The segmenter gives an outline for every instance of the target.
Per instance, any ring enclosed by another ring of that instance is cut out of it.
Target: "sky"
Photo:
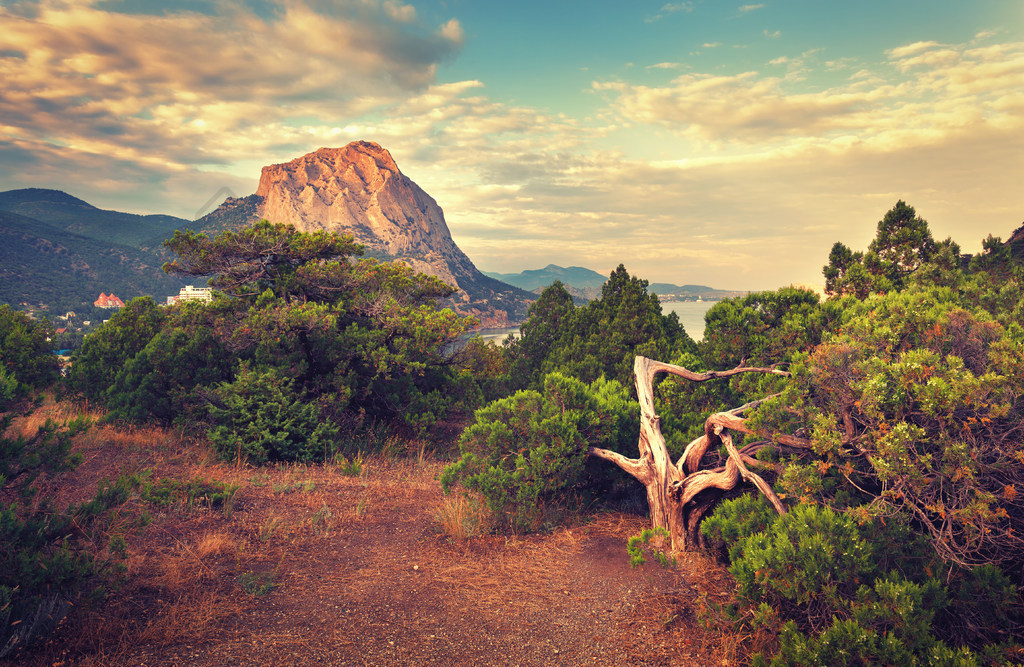
[[[747,4],[714,1],[450,0],[405,3],[400,0],[57,0],[0,2],[0,191],[28,187],[61,189],[101,208],[198,218],[225,197],[255,193],[261,167],[357,140],[375,141],[389,150],[402,171],[439,202],[455,240],[482,271],[516,272],[556,264],[609,272],[622,262],[632,274],[654,281],[750,291],[823,282],[821,271],[833,242],[865,250],[885,212],[902,198],[927,221],[936,240],[952,237],[967,252],[978,252],[989,234],[1005,239],[1024,222],[1024,2],[1020,0],[769,1]]]

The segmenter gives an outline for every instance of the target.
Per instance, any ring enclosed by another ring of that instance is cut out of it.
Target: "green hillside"
[[[32,188],[0,192],[0,210],[11,212],[37,221],[49,227],[83,237],[114,244],[146,249],[160,249],[162,241],[172,236],[175,229],[193,226],[191,221],[167,215],[140,215],[100,209],[62,191]]]
[[[181,279],[167,275],[161,270],[162,258],[154,252],[103,241],[67,232],[26,216],[0,210],[0,303],[35,306],[45,305],[52,312],[80,309],[91,304],[101,292],[115,294],[125,301],[140,295],[152,295],[158,299],[177,292],[184,283]]]

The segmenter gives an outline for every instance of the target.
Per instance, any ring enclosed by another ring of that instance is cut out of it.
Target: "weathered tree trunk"
[[[700,520],[723,493],[736,487],[741,479],[754,484],[780,514],[785,513],[785,508],[770,486],[757,474],[749,470],[746,465],[764,465],[744,451],[737,450],[727,429],[751,433],[739,415],[754,404],[710,416],[705,423],[705,434],[689,444],[678,462],[671,461],[654,406],[654,378],[662,372],[697,382],[749,372],[790,375],[777,369],[740,366],[727,371],[695,373],[682,367],[637,356],[633,366],[641,413],[638,445],[639,457],[632,459],[606,449],[590,448],[587,453],[613,462],[645,485],[652,525],[669,531],[672,551],[682,551],[698,545]],[[711,470],[700,470],[701,459],[710,447],[721,442],[730,454],[725,466]],[[785,435],[783,444],[799,447],[810,445],[806,440]]]

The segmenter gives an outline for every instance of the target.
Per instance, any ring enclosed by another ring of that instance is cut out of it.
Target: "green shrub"
[[[102,482],[93,499],[60,511],[48,497],[39,498],[33,482],[43,472],[50,474],[72,469],[81,459],[70,452],[71,437],[89,427],[87,420],[81,419],[60,426],[49,420],[30,437],[0,436],[0,489],[6,498],[21,497],[25,503],[0,504],[0,658],[14,654],[32,642],[48,635],[79,600],[100,597],[115,571],[113,562],[94,557],[93,540],[102,536],[109,525],[110,511],[127,500],[138,479],[126,476],[112,482]],[[4,414],[0,419],[0,435],[10,426],[11,414]],[[117,541],[108,542],[116,554]]]
[[[788,607],[799,605],[819,618],[827,618],[843,606],[843,601],[851,597],[859,583],[870,581],[876,571],[873,546],[862,537],[855,522],[847,515],[814,505],[798,505],[785,515],[781,516],[764,532],[751,535],[744,540],[741,550],[742,557],[732,563],[730,571],[736,579],[741,596],[755,602],[763,601]]]
[[[160,330],[166,318],[166,312],[156,304],[151,297],[139,297],[129,301],[124,308],[119,309],[98,329],[84,338],[82,346],[74,355],[74,362],[69,372],[68,383],[72,389],[93,400],[102,399],[122,368],[142,350]]]
[[[701,523],[701,532],[709,542],[709,546],[715,549],[726,548],[730,562],[735,562],[741,557],[744,540],[749,536],[767,530],[779,516],[770,503],[766,501],[762,495],[747,493],[737,498],[724,501],[716,508],[713,514]]]
[[[59,378],[58,360],[48,339],[52,332],[47,322],[34,320],[24,313],[15,310],[3,303],[0,307],[0,369],[4,383],[12,396],[4,400],[24,395],[29,388],[43,388],[48,386]]]
[[[818,634],[809,636],[799,631],[794,623],[786,623],[780,636],[780,650],[772,660],[772,665],[938,665],[962,666],[977,665],[978,661],[967,648],[955,650],[933,636],[932,627],[935,615],[946,605],[945,589],[934,579],[919,585],[897,576],[876,579],[872,587],[862,586],[845,612],[849,617],[834,616],[831,625]]]
[[[942,629],[944,635],[981,651],[988,644],[997,644],[1006,641],[1007,637],[1021,637],[1024,621],[1024,611],[1018,590],[1012,579],[993,565],[984,565],[977,568],[960,572],[949,584],[949,604],[939,615],[937,623]]]
[[[1020,607],[1011,581],[993,565],[951,573],[948,588],[934,578],[940,568],[926,538],[895,518],[887,522],[876,520],[858,525],[853,517],[865,515],[857,508],[848,514],[811,504],[798,505],[784,516],[774,518],[768,505],[757,496],[750,495],[724,502],[702,525],[702,531],[713,543],[727,546],[743,612],[732,615],[737,625],[751,618],[773,633],[782,620],[790,619],[781,627],[779,651],[770,658],[770,665],[974,665],[980,663],[969,647],[985,651],[988,664],[1000,664],[1003,647],[985,644],[1002,639],[992,633],[998,629],[1011,633],[1020,624],[1012,612]],[[768,665],[769,658],[758,654],[753,664]],[[962,648],[953,648],[939,636],[956,642]]]
[[[337,427],[327,422],[321,423],[319,411],[316,405],[303,400],[293,389],[293,382],[272,368],[262,371],[252,371],[243,365],[233,382],[220,384],[216,393],[216,403],[209,406],[209,413],[214,425],[207,432],[216,452],[222,459],[261,464],[270,460],[305,461],[333,454],[337,436]]]
[[[456,483],[480,493],[485,499],[498,522],[518,530],[536,530],[556,515],[583,478],[587,446],[614,446],[623,436],[623,426],[635,419],[635,410],[624,388],[616,382],[600,379],[589,385],[557,373],[546,375],[543,393],[527,390],[494,402],[476,412],[474,424],[467,428],[460,439],[460,459],[445,469],[440,482],[447,493]]]

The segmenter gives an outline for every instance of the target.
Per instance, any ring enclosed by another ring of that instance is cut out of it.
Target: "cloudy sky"
[[[819,283],[829,248],[838,239],[859,250],[867,246],[881,217],[900,198],[914,206],[940,240],[949,236],[973,253],[988,233],[1005,238],[1024,221],[1024,3],[1019,0],[861,0],[843,3],[779,0],[760,3],[573,0],[452,0],[404,3],[398,0],[56,0],[0,2],[0,190],[37,186],[64,190],[103,208],[195,218],[226,192],[241,196],[255,192],[260,167],[354,140],[374,140],[390,150],[403,172],[438,200],[456,241],[481,269],[508,272],[554,264],[584,266],[606,273],[620,263],[650,281],[703,284],[732,289],[770,289],[793,283]]]

